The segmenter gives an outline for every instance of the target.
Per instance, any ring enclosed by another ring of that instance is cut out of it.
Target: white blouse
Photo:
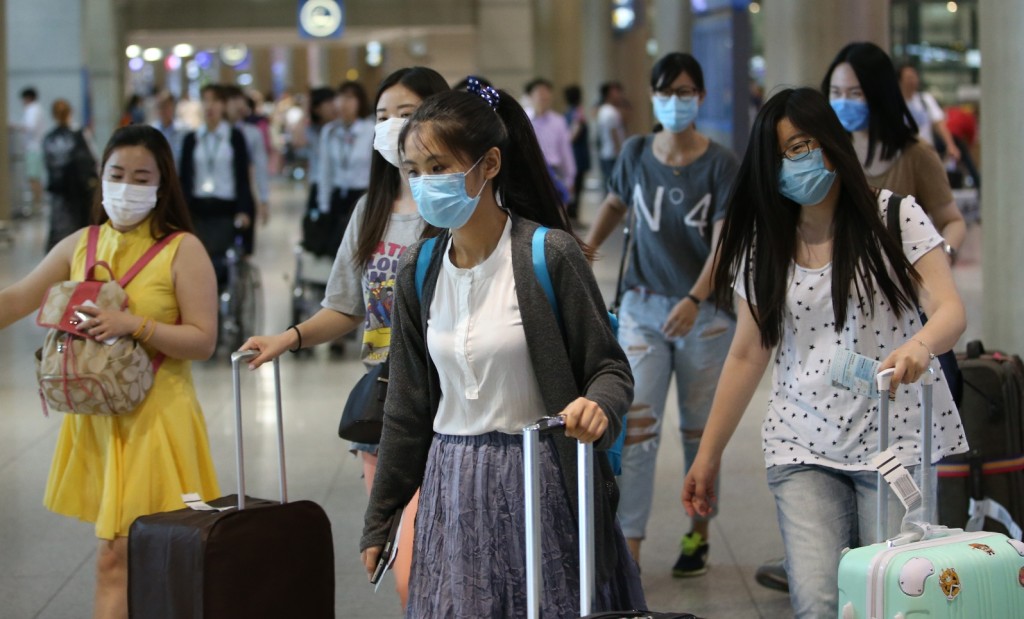
[[[494,431],[516,434],[539,417],[558,411],[545,411],[540,390],[529,354],[514,282],[511,248],[511,219],[508,219],[497,247],[481,264],[469,269],[457,268],[450,260],[451,241],[447,247],[429,312],[427,331],[428,350],[440,377],[441,397],[433,428],[438,433],[452,435],[478,435]]]
[[[775,352],[772,394],[761,432],[766,466],[789,464],[812,464],[847,470],[867,470],[878,446],[878,401],[832,385],[829,365],[841,347],[880,362],[921,329],[918,313],[905,310],[899,318],[876,289],[874,317],[861,313],[851,289],[846,324],[839,334],[835,331],[832,301],[832,264],[816,269],[808,269],[792,264],[781,341]],[[890,410],[891,449],[904,464],[920,464],[921,401],[919,385],[902,385]],[[928,459],[933,462],[950,455],[968,451],[960,419],[937,359],[930,364],[935,373],[933,420],[933,452]],[[923,210],[911,196],[901,201],[901,230],[904,253],[911,265],[943,241]],[[878,198],[880,213],[884,222],[891,192],[882,189]],[[739,297],[748,298],[741,274],[734,284]]]

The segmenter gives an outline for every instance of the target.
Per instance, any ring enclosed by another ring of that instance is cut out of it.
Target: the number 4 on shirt
[[[707,238],[707,233],[708,219],[712,198],[711,193],[707,193],[697,204],[695,207],[688,212],[684,220],[685,224],[697,228],[702,238]]]

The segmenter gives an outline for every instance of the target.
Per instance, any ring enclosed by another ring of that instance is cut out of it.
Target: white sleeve
[[[945,120],[945,114],[941,107],[933,96],[930,93],[924,92],[921,95],[922,101],[927,112],[931,123],[934,124]]]
[[[943,239],[923,209],[911,195],[904,198],[900,205],[900,227],[904,252],[908,260],[912,264],[916,263],[922,256],[935,247],[943,244]]]

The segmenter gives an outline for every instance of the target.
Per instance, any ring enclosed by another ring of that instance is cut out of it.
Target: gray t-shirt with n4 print
[[[634,223],[631,227],[634,237],[624,282],[626,288],[642,287],[663,295],[680,298],[688,294],[699,275],[711,250],[710,243],[713,223],[725,217],[726,203],[738,166],[735,156],[726,148],[714,142],[710,143],[705,153],[686,166],[676,167],[664,164],[655,157],[652,149],[654,134],[631,137],[624,145],[608,184],[608,189],[620,197],[629,208]]]

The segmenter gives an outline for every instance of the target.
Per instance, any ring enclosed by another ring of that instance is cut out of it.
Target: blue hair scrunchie
[[[475,94],[481,97],[489,104],[491,108],[497,110],[500,99],[500,95],[498,91],[492,87],[484,85],[476,77],[470,76],[467,79],[467,92]]]

